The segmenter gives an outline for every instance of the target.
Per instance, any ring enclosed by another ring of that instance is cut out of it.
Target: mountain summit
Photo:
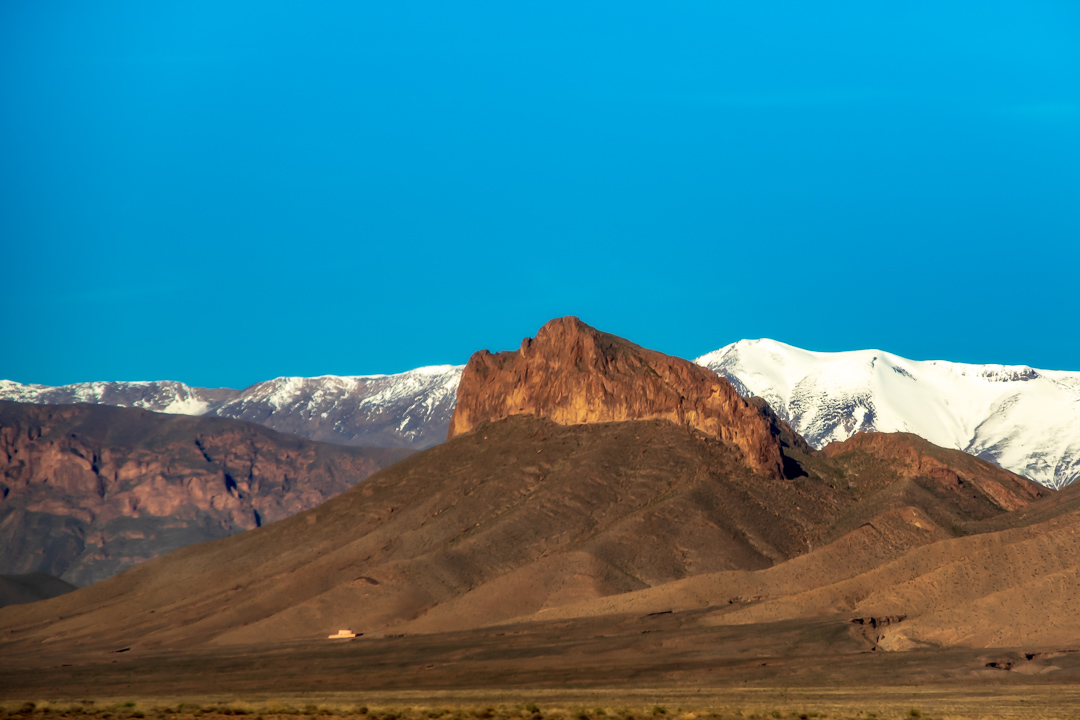
[[[1027,366],[979,365],[942,361],[914,361],[880,350],[833,352],[808,351],[769,339],[740,341],[698,358],[695,362],[728,379],[743,397],[761,397],[812,445],[818,448],[861,432],[911,432],[942,447],[955,448],[990,461],[1056,490],[1080,478],[1080,373],[1034,369]]]
[[[740,396],[728,381],[691,362],[646,349],[621,338],[596,330],[573,316],[551,320],[538,331],[535,338],[526,338],[518,351],[494,353],[485,350],[475,353],[466,365],[458,390],[456,409],[450,423],[449,438],[468,432],[482,423],[519,415],[531,415],[565,425],[659,419],[688,427],[738,447],[753,470],[779,476],[783,467],[782,449],[765,416]]]

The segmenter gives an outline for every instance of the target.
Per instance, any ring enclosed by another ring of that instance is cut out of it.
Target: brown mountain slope
[[[867,641],[866,649],[899,650],[921,647],[1017,648],[1032,653],[1059,651],[1080,652],[1080,621],[1073,605],[1080,588],[1080,513],[1073,511],[1038,525],[929,543],[889,558],[874,529],[867,526],[819,550],[764,570],[706,574],[631,593],[567,605],[521,619],[548,621],[609,615],[704,611],[703,625],[760,625],[801,620],[833,619],[850,624],[852,632]]]
[[[868,471],[879,477],[891,472],[900,477],[911,478],[920,477],[932,480],[934,489],[940,493],[946,494],[955,502],[965,502],[969,497],[977,502],[965,504],[973,510],[987,501],[1001,509],[1016,510],[1049,493],[1045,488],[998,466],[992,465],[960,451],[941,448],[911,433],[859,433],[842,442],[831,443],[821,451],[825,458],[845,458],[847,466],[857,473]]]
[[[693,363],[639,347],[629,341],[598,331],[572,316],[548,321],[533,338],[525,338],[519,350],[494,354],[482,350],[471,357],[463,373],[449,433],[449,438],[473,430],[479,423],[524,414],[545,418],[564,425],[587,423],[655,419],[667,420],[728,442],[741,449],[750,468],[779,476],[783,469],[782,451],[766,417],[737,394],[728,381]]]
[[[529,616],[536,621],[620,613],[651,613],[669,610],[684,611],[713,607],[725,615],[747,607],[747,613],[728,618],[735,622],[777,602],[784,610],[768,616],[771,620],[812,617],[854,611],[854,607],[827,593],[812,601],[812,594],[873,571],[919,548],[962,537],[1027,526],[1072,513],[1080,516],[1080,488],[1055,492],[960,451],[941,448],[911,434],[860,434],[842,443],[834,443],[816,458],[794,453],[811,475],[846,491],[846,505],[834,518],[812,552],[762,570],[730,571],[701,575],[623,595],[582,601]]]
[[[1080,621],[1073,607],[1080,580],[1080,487],[1050,493],[980,460],[932,445],[912,435],[862,435],[834,448],[832,462],[846,459],[849,476],[879,490],[845,510],[828,534],[835,535],[853,515],[872,518],[820,549],[763,570],[705,574],[623,595],[587,600],[538,613],[526,619],[544,620],[708,609],[706,625],[760,624],[829,618],[851,623],[852,632],[866,640],[870,648],[892,650],[925,647],[1019,648],[1039,657],[1063,650],[1080,651]],[[945,537],[926,521],[929,513],[948,514],[963,537]],[[922,488],[923,508],[899,506],[913,488]],[[990,512],[995,501],[1011,507],[1018,500],[1023,506],[1013,512]],[[943,481],[945,490],[937,494],[927,491]],[[1040,499],[1024,502],[1033,492],[1044,494]],[[958,501],[954,486],[965,489]],[[903,458],[903,462],[887,462],[888,457]]]
[[[851,472],[836,460],[817,459],[808,476],[791,481],[753,473],[743,464],[741,453],[724,443],[661,420],[562,427],[537,418],[517,417],[489,424],[385,470],[314,510],[231,538],[186,548],[146,563],[108,581],[35,606],[0,610],[0,625],[8,630],[0,653],[40,653],[44,638],[59,651],[107,651],[130,645],[133,653],[210,644],[256,643],[317,638],[344,626],[366,633],[435,632],[566,614],[557,609],[592,600],[617,613],[633,591],[658,592],[705,578],[704,590],[680,593],[693,606],[755,603],[764,595],[799,592],[822,581],[844,581],[938,537],[891,507],[895,522],[880,518],[811,555],[797,557],[825,542],[837,518],[861,501],[853,490],[835,479]],[[714,588],[718,571],[728,584]]]
[[[1080,588],[1080,514],[1073,512],[1039,525],[949,540],[918,548],[897,559],[840,582],[805,588],[721,616],[715,621],[723,624],[769,622],[782,619],[815,617],[840,612],[856,617],[894,618],[877,640],[883,649],[904,649],[919,644],[982,647],[1024,647],[1039,649],[1080,646],[1080,623],[1073,608],[1076,593]]]
[[[992,516],[977,523],[973,529],[978,532],[990,532],[1039,524],[1072,513],[1080,513],[1080,483],[1074,483],[1058,491],[1044,492],[1043,497],[1006,514]]]
[[[0,625],[12,630],[5,638],[35,642],[46,636],[65,640],[65,645],[110,648],[118,642],[143,648],[319,637],[342,627],[387,633],[408,624],[433,630],[492,623],[569,601],[629,591],[704,572],[740,568],[761,568],[805,552],[811,539],[826,532],[824,519],[834,516],[844,500],[831,488],[813,479],[784,480],[750,472],[736,448],[662,420],[563,427],[537,418],[518,417],[491,424],[398,463],[312,511],[223,540],[186,548],[143,564],[119,576],[48,603],[45,614],[13,607],[0,612]]]
[[[0,573],[48,572],[80,585],[100,580],[146,559],[192,543],[220,537],[280,519],[323,502],[409,452],[396,450],[345,448],[283,435],[250,423],[225,419],[157,414],[138,409],[86,405],[48,406],[0,402]]]
[[[832,540],[869,523],[882,531],[888,525],[907,523],[936,540],[985,531],[978,523],[1030,505],[1054,492],[1035,483],[966,453],[939,447],[915,435],[903,433],[863,433],[825,447],[819,457],[800,457],[804,467],[828,474],[833,467],[843,468],[843,478],[838,480],[858,498],[836,521],[827,539]]]

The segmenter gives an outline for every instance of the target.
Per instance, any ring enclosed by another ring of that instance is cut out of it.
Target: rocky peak
[[[767,419],[754,407],[738,395],[730,383],[709,370],[688,361],[642,348],[621,338],[598,331],[572,316],[551,320],[538,331],[535,338],[526,338],[518,351],[494,353],[483,350],[472,355],[463,373],[448,437],[469,432],[483,422],[503,419],[515,415],[535,415],[563,425],[655,419],[664,419],[730,443],[741,450],[751,468],[772,475],[782,475],[783,461],[780,446]]]

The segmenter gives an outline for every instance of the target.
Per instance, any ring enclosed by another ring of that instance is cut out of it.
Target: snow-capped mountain
[[[173,381],[135,382],[93,382],[54,387],[0,380],[0,400],[44,404],[90,403],[130,407],[175,414],[210,415],[247,420],[310,439],[341,444],[423,449],[445,440],[456,399],[456,389],[464,366],[443,365],[419,368],[399,374],[356,376],[284,377],[259,383],[243,390],[198,388]]]
[[[911,432],[944,447],[956,448],[991,461],[1049,487],[1060,488],[1080,478],[1080,372],[1038,370],[1025,366],[978,365],[939,361],[912,361],[877,349],[833,353],[807,351],[768,339],[739,341],[695,360],[731,381],[743,396],[760,396],[816,448],[863,431]]]
[[[222,401],[238,395],[242,391],[230,389],[212,389],[193,387],[174,381],[88,382],[55,387],[35,384],[22,384],[8,380],[0,380],[0,400],[39,404],[71,404],[80,403],[109,405],[123,407],[136,407],[152,411],[174,414],[201,415],[208,412]]]
[[[344,444],[395,447],[425,448],[445,441],[456,400],[456,390],[464,366],[441,365],[424,367],[393,375],[294,377],[283,377],[254,385],[211,410],[209,414],[252,421],[278,430],[320,441]]]

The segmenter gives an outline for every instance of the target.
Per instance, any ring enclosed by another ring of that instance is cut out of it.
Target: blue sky
[[[100,379],[176,379],[199,385],[240,387],[272,376],[392,372],[426,364],[465,361],[476,348],[511,349],[548,319],[567,313],[656,349],[690,358],[744,337],[770,337],[818,351],[876,347],[909,356],[1080,370],[1077,287],[1080,231],[1080,4],[1073,2],[777,3],[50,2],[6,0],[0,6],[0,298],[7,323],[0,353],[0,377],[51,384]]]

